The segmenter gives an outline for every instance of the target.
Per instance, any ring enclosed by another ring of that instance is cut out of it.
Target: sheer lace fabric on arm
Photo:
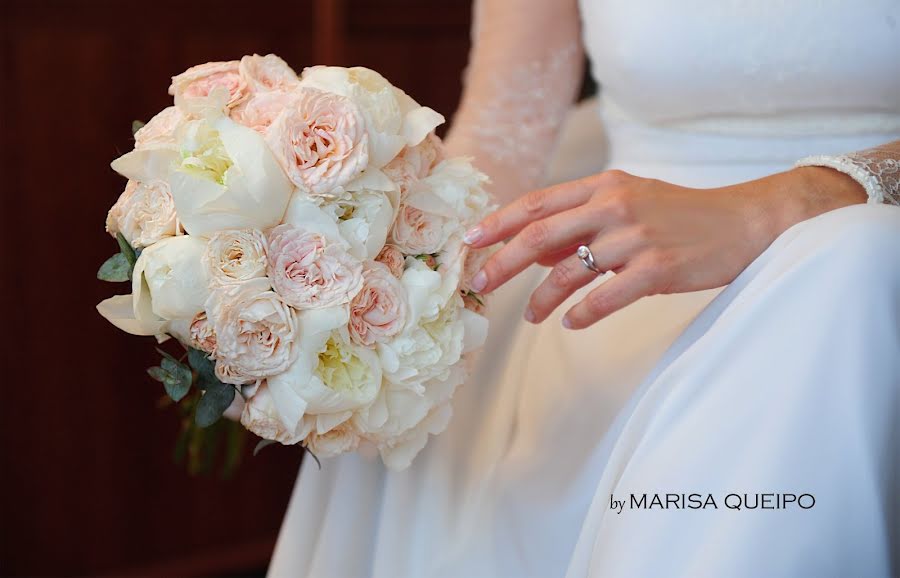
[[[463,98],[446,142],[449,154],[473,157],[476,165],[492,179],[491,191],[504,203],[541,185],[563,121],[573,101],[581,80],[583,57],[577,1],[517,0],[476,0],[473,14],[472,47],[465,77]]]
[[[866,189],[870,203],[881,203],[900,205],[900,140],[872,148],[839,156],[811,156],[798,161],[797,166],[825,166],[843,172],[855,180]]]

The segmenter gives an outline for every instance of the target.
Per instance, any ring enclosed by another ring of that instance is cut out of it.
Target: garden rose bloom
[[[291,93],[279,91],[257,93],[247,101],[232,111],[230,117],[236,122],[252,129],[264,135],[274,121],[286,108],[290,106],[295,97]]]
[[[209,98],[216,89],[222,89],[227,96],[225,107],[230,109],[236,106],[247,98],[251,91],[246,81],[240,74],[238,61],[211,62],[195,66],[172,78],[172,82],[169,88],[169,94],[174,96],[176,105],[191,108],[194,103]]]
[[[216,374],[223,382],[235,384],[247,383],[281,373],[289,367],[294,358],[293,346],[296,336],[296,321],[293,312],[270,287],[266,279],[254,279],[244,283],[218,286],[210,294],[205,305],[206,312],[216,338]]]
[[[443,160],[443,150],[439,140],[435,135],[431,134],[417,145],[405,147],[392,161],[382,169],[397,185],[400,191],[401,199],[405,199],[419,181],[427,176],[433,167]]]
[[[405,257],[396,245],[386,244],[375,258],[375,261],[385,264],[395,277],[400,278],[403,273],[405,262]]]
[[[264,439],[273,440],[288,445],[298,443],[304,438],[293,430],[294,428],[285,423],[280,414],[275,400],[266,381],[262,381],[252,396],[245,402],[240,418],[240,423],[250,431]]]
[[[205,312],[196,314],[189,327],[190,344],[194,347],[210,354],[215,353],[216,347],[216,335],[209,321]]]
[[[203,263],[212,282],[222,284],[235,283],[266,276],[266,239],[262,232],[256,229],[222,230],[212,235],[209,240],[203,256]]]
[[[407,316],[407,307],[403,287],[387,266],[376,262],[370,262],[365,265],[363,274],[364,282],[362,289],[351,302],[348,328],[351,339],[359,345],[372,346],[377,342],[383,342],[396,335],[403,329]]]
[[[275,91],[291,91],[299,85],[299,79],[294,71],[284,60],[273,54],[262,56],[255,54],[251,56],[245,56],[240,60],[239,71],[241,76],[255,92]]]
[[[349,423],[345,423],[331,429],[321,434],[314,430],[308,434],[303,443],[305,447],[317,457],[322,458],[332,457],[346,452],[353,451],[358,447],[360,440],[359,435]]]
[[[397,246],[403,253],[412,255],[437,253],[447,241],[454,230],[453,223],[441,215],[427,212],[406,204],[401,204],[399,211],[390,234],[390,242]]]
[[[151,245],[166,237],[177,235],[179,230],[174,201],[166,182],[159,180],[140,182],[129,180],[124,191],[108,213],[106,223],[106,229],[113,237],[120,231],[133,247],[140,248]]]
[[[135,149],[163,146],[174,146],[176,142],[176,132],[187,120],[186,115],[178,108],[173,105],[164,109],[153,117],[134,134]]]
[[[296,98],[289,109],[284,110],[267,131],[266,140],[292,182],[303,190],[314,195],[327,195],[335,189],[348,183],[365,169],[368,161],[368,148],[365,122],[359,109],[347,98],[313,89],[304,88],[295,92]]]
[[[280,225],[269,233],[268,258],[268,273],[275,289],[288,304],[299,309],[314,309],[349,303],[362,287],[362,264],[347,253],[341,245],[330,242],[320,234],[290,225]]]
[[[300,85],[340,95],[350,99],[359,106],[365,118],[369,144],[370,165],[380,168],[392,160],[404,147],[417,145],[445,119],[431,108],[421,106],[401,90],[393,86],[379,73],[363,67],[346,68],[329,66],[314,66],[304,69]]]

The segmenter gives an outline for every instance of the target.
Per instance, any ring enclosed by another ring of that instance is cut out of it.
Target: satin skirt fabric
[[[583,290],[539,327],[520,321],[528,295],[546,271],[534,268],[497,292],[490,303],[491,334],[468,382],[457,392],[449,429],[432,440],[406,472],[387,472],[378,460],[354,454],[302,465],[268,575],[272,577],[460,577],[755,576],[885,576],[900,569],[890,552],[900,552],[898,456],[900,437],[900,208],[858,205],[831,212],[788,229],[726,289],[645,298],[582,332],[565,331],[560,324],[562,312],[588,289]],[[873,134],[850,143],[836,138],[831,151],[819,143],[790,142],[778,149],[784,157],[737,163],[715,158],[648,163],[613,145],[610,164],[634,173],[691,186],[717,186],[777,172],[807,153],[848,151],[891,139]],[[719,509],[610,509],[610,501],[635,494],[710,494]],[[729,510],[722,504],[725,494],[811,494],[816,499],[814,508]],[[685,147],[722,154],[723,149],[697,139]],[[737,139],[732,159],[747,151],[747,142]],[[628,131],[612,125],[620,144]]]

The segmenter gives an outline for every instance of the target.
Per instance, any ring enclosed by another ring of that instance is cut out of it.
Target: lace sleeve
[[[900,205],[900,141],[895,141],[873,148],[838,156],[813,156],[802,159],[795,164],[799,166],[822,166],[835,169],[848,175],[864,187],[868,195],[869,203],[881,203]]]
[[[492,178],[492,193],[505,203],[541,184],[563,120],[573,101],[581,79],[583,61],[577,0],[475,0],[472,30],[472,47],[465,77],[463,97],[446,142],[450,154],[472,156],[477,166]]]

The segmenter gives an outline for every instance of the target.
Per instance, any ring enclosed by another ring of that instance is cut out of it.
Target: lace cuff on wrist
[[[846,174],[858,182],[866,191],[869,197],[868,202],[874,204],[882,203],[900,205],[900,156],[887,147],[878,147],[844,155],[833,156],[821,155],[806,157],[796,162],[795,166],[819,166],[832,168]]]

